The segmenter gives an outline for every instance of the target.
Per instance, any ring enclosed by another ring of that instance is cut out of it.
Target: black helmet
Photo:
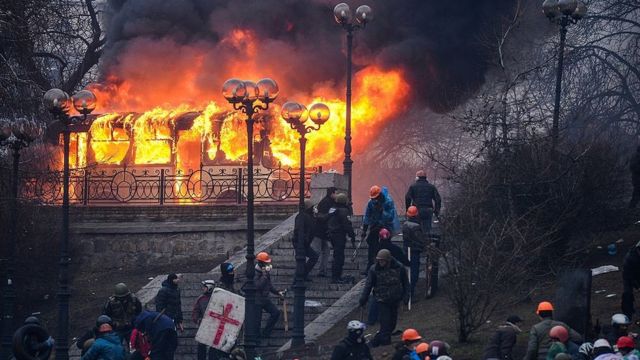
[[[99,327],[104,324],[112,324],[112,320],[109,316],[105,315],[100,315],[97,319],[96,323],[96,327],[100,328]]]
[[[40,321],[37,317],[33,316],[30,316],[25,319],[24,324],[25,325],[33,324],[34,325],[40,325]]]

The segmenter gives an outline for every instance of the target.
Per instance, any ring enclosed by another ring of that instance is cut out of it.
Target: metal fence
[[[246,201],[248,187],[247,168],[209,168],[186,173],[163,168],[142,169],[80,170],[71,170],[69,191],[71,204],[88,206],[97,205],[137,204],[146,205],[241,203]],[[271,169],[261,168],[254,169],[254,198],[256,202],[295,202],[299,197],[300,175],[299,169],[280,168]],[[19,195],[23,200],[47,204],[58,204],[62,202],[62,173],[58,171],[36,174],[22,173]],[[310,197],[309,189],[311,174],[319,169],[307,169],[305,179],[305,197]]]

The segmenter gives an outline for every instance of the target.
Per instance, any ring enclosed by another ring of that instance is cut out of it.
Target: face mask
[[[264,267],[264,269],[266,272],[270,272],[272,269],[272,265],[268,265]]]

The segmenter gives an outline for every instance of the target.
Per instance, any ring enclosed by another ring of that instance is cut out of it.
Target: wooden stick
[[[283,295],[283,303],[284,321],[284,329],[285,333],[288,333],[289,327],[288,322],[287,303],[286,299]]]

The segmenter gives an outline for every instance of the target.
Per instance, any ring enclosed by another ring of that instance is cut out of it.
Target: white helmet
[[[347,326],[347,330],[350,331],[364,330],[366,327],[366,325],[364,323],[357,320],[353,320],[349,322]]]
[[[589,342],[584,342],[579,348],[579,353],[590,356],[592,354],[594,347],[594,345],[593,344]]]
[[[440,356],[435,360],[452,360],[452,358],[446,355],[442,355],[444,356]]]
[[[201,282],[202,286],[207,288],[209,290],[213,290],[215,286],[215,281],[213,280],[205,280]]]
[[[613,325],[627,325],[631,324],[631,322],[629,318],[624,314],[622,314],[618,313],[620,314],[615,314],[612,316],[611,323]]]

